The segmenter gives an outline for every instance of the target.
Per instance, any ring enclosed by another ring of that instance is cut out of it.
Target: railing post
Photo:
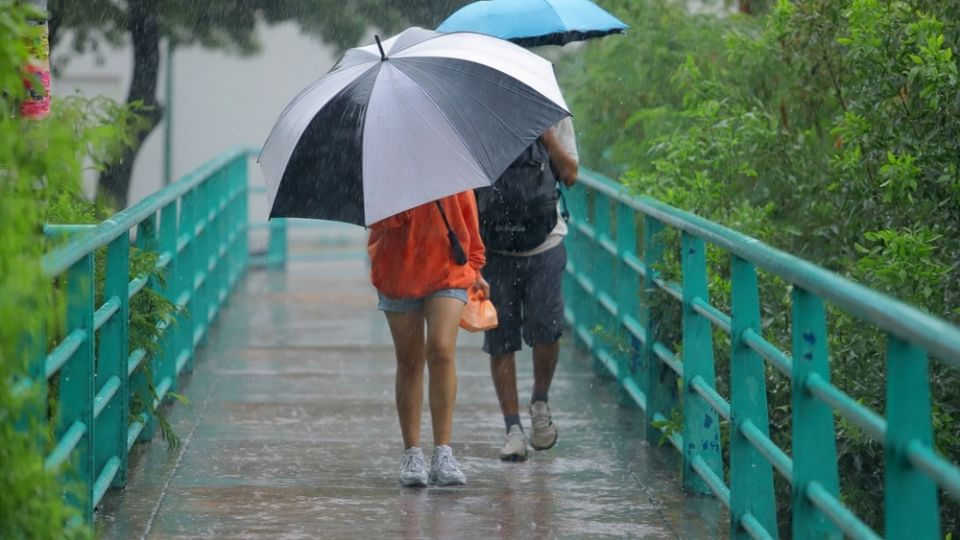
[[[613,257],[604,246],[605,242],[612,243],[611,236],[612,223],[609,200],[605,194],[598,191],[593,191],[593,225],[596,239],[591,246],[591,255],[586,264],[581,264],[581,269],[587,272],[594,287],[594,294],[592,300],[595,316],[590,327],[600,328],[600,335],[595,335],[594,359],[593,363],[596,373],[602,376],[620,380],[623,372],[619,356],[610,353],[616,350],[616,346],[610,342],[618,337],[615,315],[610,312],[600,299],[605,296],[609,297],[609,291],[613,285],[610,280],[612,276],[606,273],[613,270]],[[612,372],[608,373],[600,360],[601,353],[613,360]]]
[[[712,330],[711,322],[695,311],[693,307],[694,299],[709,300],[706,260],[706,249],[704,241],[683,231],[681,238],[682,285],[683,293],[682,338],[683,376],[683,431],[684,457],[683,480],[684,487],[694,492],[706,494],[711,493],[708,486],[692,468],[693,459],[699,456],[722,479],[723,474],[720,451],[719,425],[717,412],[697,393],[692,384],[695,378],[700,377],[711,387],[715,386],[716,380],[713,355]]]
[[[133,393],[143,405],[143,428],[138,437],[139,442],[148,442],[153,438],[156,427],[156,420],[153,414],[153,397],[149,388],[151,385],[156,386],[157,382],[163,378],[163,363],[167,359],[160,357],[144,358],[141,362],[150,362],[150,369],[141,369],[134,372],[134,377],[129,383]],[[152,214],[138,225],[136,244],[139,249],[146,252],[155,252],[158,246],[157,241],[157,233],[156,214]],[[149,376],[153,380],[148,380]]]
[[[70,267],[67,273],[67,306],[66,327],[70,331],[79,329],[87,333],[84,341],[60,370],[58,413],[55,434],[58,441],[76,421],[82,423],[86,431],[78,443],[73,458],[68,463],[67,478],[74,478],[82,492],[82,498],[70,497],[71,503],[82,509],[86,522],[90,523],[93,515],[92,496],[94,480],[94,469],[93,465],[95,433],[93,420],[95,343],[93,318],[94,310],[94,253],[89,253]]]
[[[197,274],[198,263],[196,233],[197,218],[196,197],[196,189],[186,192],[181,199],[179,231],[181,239],[185,240],[186,244],[179,256],[180,262],[178,274],[178,298],[185,294],[190,296],[184,307],[186,311],[179,321],[178,328],[178,361],[180,354],[186,352],[185,363],[182,370],[188,372],[192,371],[194,351],[194,333],[199,315],[196,313],[197,299],[195,284]]]
[[[169,203],[160,210],[160,221],[157,247],[160,253],[170,255],[163,281],[163,287],[159,287],[159,283],[154,283],[158,290],[170,303],[176,303],[178,294],[177,283],[180,264],[177,252],[178,225],[177,221],[177,205],[174,201]],[[163,334],[159,366],[160,378],[169,377],[171,381],[170,391],[177,391],[178,379],[176,369],[176,357],[179,351],[177,337],[178,327],[183,319],[174,313]]]
[[[640,352],[640,364],[645,373],[645,381],[646,385],[643,389],[647,400],[647,409],[645,414],[647,423],[646,436],[648,443],[657,444],[663,433],[651,424],[654,416],[657,412],[669,419],[676,404],[675,375],[670,368],[661,362],[653,352],[653,347],[658,341],[660,319],[655,313],[654,299],[660,296],[655,281],[658,275],[656,268],[663,260],[664,245],[662,238],[663,224],[650,216],[644,216],[643,239],[644,253],[643,262],[646,269],[646,275],[642,281],[639,317],[647,338]]]
[[[829,406],[819,401],[807,388],[807,379],[812,376],[818,376],[829,383],[829,364],[825,310],[821,299],[795,285],[792,294],[792,411],[793,503],[792,522],[793,538],[800,540],[809,539],[840,538],[839,530],[811,501],[807,495],[808,486],[816,481],[825,491],[839,499],[839,486],[833,413]]]
[[[615,269],[618,327],[618,338],[622,340],[628,345],[627,372],[629,377],[644,376],[639,372],[640,366],[640,351],[642,344],[626,327],[627,316],[638,316],[640,307],[638,288],[642,285],[640,278],[628,264],[625,259],[629,256],[636,256],[637,243],[635,212],[632,208],[618,201],[616,209],[616,235],[617,257]]]
[[[582,272],[582,268],[579,262],[587,259],[584,247],[586,242],[579,228],[580,223],[587,221],[586,210],[586,189],[572,189],[567,192],[567,201],[571,219],[565,244],[568,254],[568,274],[564,282],[564,294],[565,310],[576,317],[572,320],[573,340],[587,347],[578,330],[582,328],[588,329],[589,327],[586,321],[589,300],[577,280],[575,275],[569,272],[571,268],[576,271]]]
[[[97,425],[95,447],[96,451],[95,470],[100,471],[114,455],[119,459],[119,467],[111,485],[115,487],[125,486],[128,466],[127,432],[129,397],[127,362],[129,346],[129,232],[124,232],[107,246],[106,268],[104,280],[104,298],[108,301],[115,298],[120,302],[119,308],[100,330],[99,343],[99,361],[97,367],[97,385],[102,386],[114,377],[118,378],[119,386],[114,396],[96,421]]]
[[[887,425],[885,447],[885,487],[884,491],[885,533],[888,538],[940,539],[937,484],[931,478],[913,466],[907,456],[907,447],[915,441],[928,448],[932,445],[931,415],[928,364],[928,357],[925,351],[892,335],[888,335],[887,358],[887,389],[886,412]]]
[[[763,435],[768,436],[768,416],[764,364],[760,356],[747,346],[742,337],[747,329],[761,334],[759,301],[757,275],[753,264],[733,255],[731,277],[732,284],[731,351],[731,424],[730,435],[731,539],[746,539],[751,537],[740,525],[742,517],[749,512],[773,538],[778,536],[772,469],[771,465],[744,436],[740,429],[743,422],[750,421]]]
[[[274,267],[282,267],[285,265],[287,256],[287,226],[286,219],[282,218],[274,218],[269,220],[269,238],[267,260],[268,265]]]

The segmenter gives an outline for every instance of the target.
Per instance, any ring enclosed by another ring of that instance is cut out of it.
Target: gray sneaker
[[[527,437],[521,429],[519,425],[511,425],[509,432],[507,433],[505,441],[500,451],[500,459],[506,461],[522,461],[526,459],[527,455]]]
[[[413,447],[406,450],[401,457],[401,465],[399,479],[401,485],[407,487],[423,487],[427,485],[428,477],[425,460],[422,450],[418,447]]]
[[[464,474],[461,470],[459,464],[452,454],[452,449],[448,446],[443,445],[435,447],[431,462],[431,468],[429,478],[430,483],[440,486],[466,485],[466,479]]]
[[[558,436],[557,429],[553,424],[548,403],[545,401],[535,401],[530,404],[529,409],[531,420],[532,433],[530,439],[530,443],[533,448],[537,450],[546,450],[552,448],[556,443]]]

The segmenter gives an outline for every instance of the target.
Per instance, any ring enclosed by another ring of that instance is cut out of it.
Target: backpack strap
[[[562,219],[568,224],[570,220],[570,214],[567,203],[564,191],[565,191],[564,187],[562,183],[558,181],[557,184],[557,191],[560,199],[561,205],[561,211],[560,211]]]
[[[442,218],[447,229],[448,240],[449,239],[454,260],[459,265],[464,265],[468,262],[462,246],[455,232],[451,227],[442,205],[438,199],[435,203],[440,212]]]

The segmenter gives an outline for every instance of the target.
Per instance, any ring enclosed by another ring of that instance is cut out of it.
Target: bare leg
[[[535,396],[547,394],[551,385],[555,370],[558,362],[559,350],[559,341],[549,344],[538,344],[533,347],[533,356],[534,376],[533,395]]]
[[[425,298],[424,311],[427,324],[426,359],[429,371],[429,402],[431,413],[435,446],[448,445],[450,441],[454,409],[457,391],[457,380],[455,354],[457,337],[461,313],[465,304],[458,299],[446,297]]]
[[[396,404],[404,447],[409,448],[420,445],[421,412],[423,397],[423,373],[425,362],[424,327],[424,314],[422,310],[401,313],[391,312],[385,313],[394,343],[397,363],[395,386]]]
[[[515,352],[498,355],[491,355],[491,375],[503,416],[519,415],[519,403],[516,379]]]

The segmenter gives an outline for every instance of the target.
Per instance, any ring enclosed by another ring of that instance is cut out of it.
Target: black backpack
[[[522,153],[497,180],[492,186],[475,190],[478,208],[481,236],[486,247],[495,251],[514,252],[528,251],[542,244],[557,224],[557,213],[558,193],[557,183],[546,148],[538,139]]]

